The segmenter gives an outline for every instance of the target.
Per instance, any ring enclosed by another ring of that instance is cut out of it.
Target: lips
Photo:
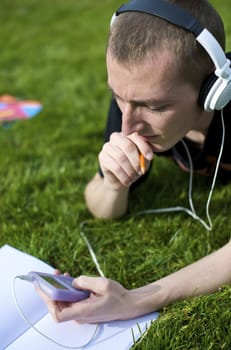
[[[159,135],[145,136],[142,135],[143,140],[149,144],[152,149],[153,152],[158,153],[163,151],[161,146],[159,142],[158,144],[158,139]]]
[[[151,144],[155,143],[158,136],[159,135],[145,136],[142,135],[142,137],[144,140],[145,141]]]

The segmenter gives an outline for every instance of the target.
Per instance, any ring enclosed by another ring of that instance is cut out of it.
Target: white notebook
[[[0,281],[0,308],[1,312],[0,321],[0,349],[15,350],[39,350],[43,349],[56,350],[67,348],[79,348],[99,350],[117,349],[124,350],[130,349],[148,328],[154,320],[158,317],[158,313],[152,313],[135,319],[124,321],[116,321],[105,323],[100,323],[96,331],[96,324],[86,324],[80,325],[73,321],[58,324],[53,321],[44,303],[37,294],[32,284],[18,279],[15,280],[15,295],[19,306],[22,310],[27,319],[31,322],[38,331],[31,327],[22,317],[17,309],[13,295],[13,283],[15,276],[19,275],[26,274],[30,271],[37,271],[53,273],[54,268],[34,257],[16,249],[8,245],[4,245],[0,250],[0,273],[2,277]],[[85,345],[91,338],[90,342],[86,347]],[[52,339],[54,342],[51,341],[44,336]],[[92,337],[95,331],[96,332],[93,338]]]

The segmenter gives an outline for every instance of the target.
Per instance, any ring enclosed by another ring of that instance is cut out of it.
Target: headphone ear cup
[[[231,57],[231,53],[226,53],[226,57],[227,59],[226,63],[223,68],[226,74],[222,77],[215,74],[215,72],[210,75],[203,83],[200,90],[198,98],[198,102],[201,107],[206,111],[220,110],[226,106],[231,100],[231,62],[230,64]]]
[[[110,28],[111,28],[116,19],[117,15],[116,17],[116,13],[113,13],[113,14],[110,21]]]
[[[199,105],[204,109],[205,109],[205,102],[208,95],[211,89],[214,85],[218,78],[213,72],[202,84],[202,86],[199,93],[198,100]]]

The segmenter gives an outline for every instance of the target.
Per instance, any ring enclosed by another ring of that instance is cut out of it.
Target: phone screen
[[[63,285],[64,284],[59,283],[56,279],[49,276],[46,276],[42,275],[41,277],[46,281],[56,288],[60,289],[64,289],[68,290],[68,288]]]

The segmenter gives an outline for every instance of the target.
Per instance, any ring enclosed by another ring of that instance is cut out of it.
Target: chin
[[[156,145],[152,145],[152,149],[154,153],[161,153],[167,151],[172,148],[172,146],[166,147],[168,146]]]

